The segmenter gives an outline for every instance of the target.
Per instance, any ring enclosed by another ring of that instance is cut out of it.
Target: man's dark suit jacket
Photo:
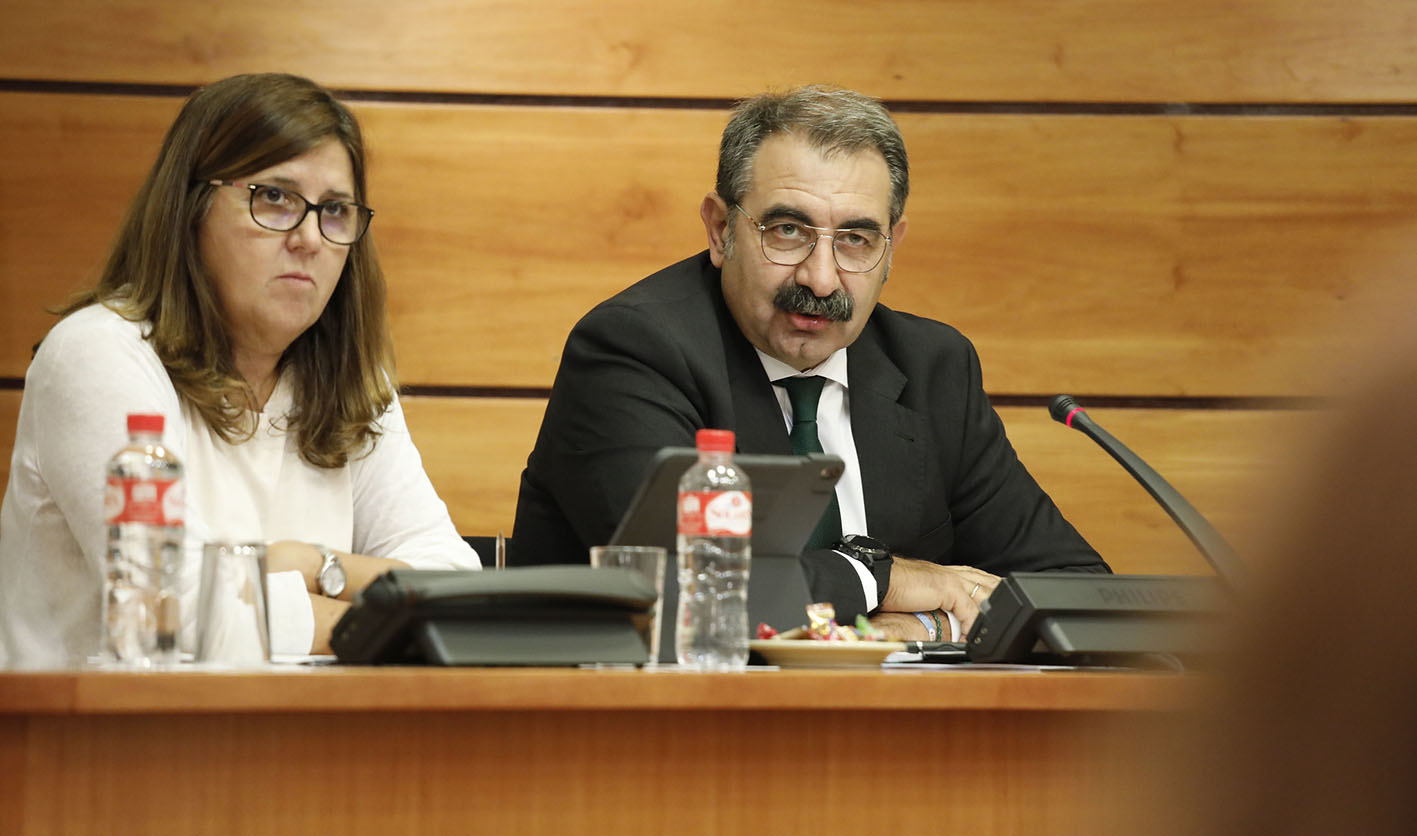
[[[740,453],[792,454],[784,417],[760,361],[728,311],[720,289],[720,274],[705,252],[653,274],[596,307],[577,324],[569,336],[536,444],[522,477],[513,535],[515,564],[586,562],[588,547],[608,541],[659,447],[692,447],[698,428],[733,429]],[[897,554],[947,564],[970,564],[995,574],[1060,569],[1107,572],[1105,563],[1067,521],[1018,460],[982,387],[980,363],[972,345],[954,327],[877,306],[858,339],[848,349],[850,421],[860,463],[869,533]],[[834,602],[842,620],[877,605],[865,601],[859,578],[843,558],[826,551],[803,556],[815,598]]]

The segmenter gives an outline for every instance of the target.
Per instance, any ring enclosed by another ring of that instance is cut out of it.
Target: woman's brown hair
[[[333,137],[350,155],[357,201],[367,203],[363,139],[353,115],[327,91],[308,79],[282,74],[236,75],[199,89],[189,97],[166,136],[154,166],[131,205],[97,285],[59,311],[66,315],[93,303],[103,303],[130,320],[152,323],[147,337],[166,368],[179,395],[192,404],[215,431],[229,444],[250,436],[254,393],[235,370],[228,330],[198,250],[197,228],[212,199],[210,180],[235,180],[298,156]],[[281,361],[282,372],[291,374],[296,407],[288,420],[303,459],[318,467],[337,468],[377,436],[376,421],[393,401],[396,384],[393,354],[385,313],[386,288],[371,236],[366,234],[350,248],[340,280],[319,319],[288,347]]]

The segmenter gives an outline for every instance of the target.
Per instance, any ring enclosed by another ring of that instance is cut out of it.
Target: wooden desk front
[[[345,668],[328,667],[253,673],[0,673],[0,829],[7,833],[622,833],[1060,833],[1082,827],[1115,788],[1118,730],[1132,740],[1163,727],[1195,687],[1187,678],[1159,675],[1066,672],[777,671],[719,674],[632,670]]]

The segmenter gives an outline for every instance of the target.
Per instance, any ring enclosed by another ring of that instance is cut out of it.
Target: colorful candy
[[[829,601],[807,605],[808,624],[804,627],[799,627],[780,633],[766,623],[759,623],[756,633],[757,639],[807,639],[821,641],[838,641],[851,642],[888,640],[884,632],[873,626],[864,614],[858,615],[854,626],[836,624],[834,607]]]

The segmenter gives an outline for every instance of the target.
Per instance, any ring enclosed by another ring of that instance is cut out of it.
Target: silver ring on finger
[[[974,587],[969,596],[972,601],[975,597],[981,586],[981,583],[977,582]]]

